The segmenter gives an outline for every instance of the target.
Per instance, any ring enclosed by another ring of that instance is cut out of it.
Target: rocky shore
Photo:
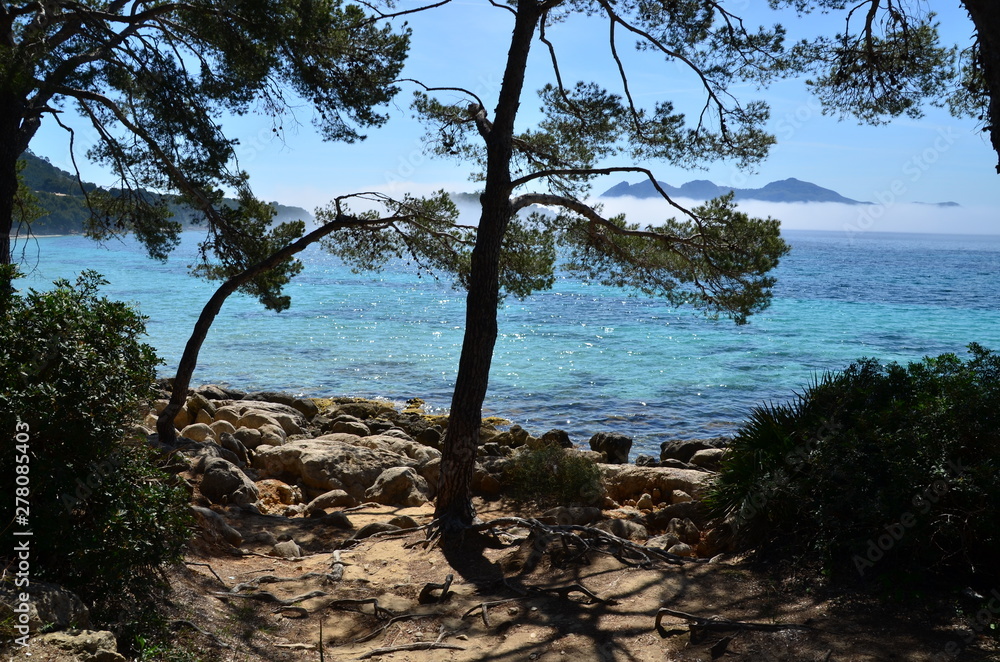
[[[161,449],[171,454],[167,469],[183,476],[206,531],[238,546],[241,541],[208,513],[235,507],[247,512],[291,517],[328,518],[344,525],[343,509],[369,503],[401,507],[415,507],[434,500],[440,471],[441,444],[448,417],[424,414],[421,400],[411,400],[400,410],[387,402],[349,398],[301,399],[283,393],[250,393],[208,384],[191,390],[186,404],[173,421],[180,434],[177,447]],[[706,531],[707,522],[699,500],[725,452],[726,439],[664,441],[659,458],[641,454],[628,464],[632,438],[618,433],[597,432],[585,443],[575,443],[564,430],[554,429],[535,435],[515,424],[502,431],[505,421],[489,418],[483,422],[478,462],[472,483],[473,495],[492,501],[504,496],[504,467],[520,453],[544,443],[556,444],[571,454],[591,459],[599,465],[604,491],[587,502],[561,504],[542,515],[557,524],[593,525],[623,537],[660,547],[675,555],[710,558],[726,550],[722,533]],[[155,421],[170,394],[166,389],[136,431],[156,444]]]

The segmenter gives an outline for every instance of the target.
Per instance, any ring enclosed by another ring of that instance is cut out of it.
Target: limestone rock
[[[675,490],[682,490],[692,495],[700,495],[707,485],[711,475],[700,471],[677,469],[666,467],[641,467],[633,465],[622,464],[622,465],[600,465],[602,477],[608,496],[619,502],[640,498],[642,494],[658,489],[661,494],[667,494]]]
[[[721,467],[722,461],[727,449],[719,448],[711,448],[697,451],[692,457],[690,461],[691,464],[713,471],[718,471]]]
[[[221,439],[222,433],[235,434],[236,430],[235,425],[229,421],[220,419],[209,424],[209,426],[217,439]]]
[[[329,428],[330,433],[339,433],[350,434],[362,437],[368,437],[371,433],[370,429],[363,423],[359,421],[339,420],[333,422]]]
[[[205,411],[209,417],[214,418],[216,411],[216,405],[211,402],[205,395],[196,392],[195,394],[189,397],[186,402],[186,407],[192,414],[196,414],[201,411]]]
[[[658,460],[652,456],[644,454],[639,454],[635,459],[634,463],[638,466],[658,466]]]
[[[567,432],[561,429],[553,429],[544,433],[540,438],[541,442],[558,445],[563,448],[572,448],[573,444]]]
[[[671,521],[675,519],[689,519],[696,523],[704,523],[706,519],[706,512],[699,502],[693,501],[680,503],[672,504],[646,514],[643,518],[648,528],[660,530],[667,529]]]
[[[698,528],[690,518],[674,518],[669,523],[667,529],[667,533],[675,535],[681,542],[694,546],[698,544],[701,536]]]
[[[20,616],[13,611],[19,604],[20,593],[27,592],[29,596],[27,618],[27,625],[30,632],[35,633],[44,627],[50,630],[63,630],[70,627],[84,628],[89,626],[89,610],[77,595],[55,584],[32,580],[27,589],[13,587],[0,589],[0,620],[5,621],[10,618],[11,629],[18,624],[24,624]]]
[[[401,530],[398,526],[384,522],[373,522],[366,525],[356,532],[351,538],[351,540],[359,540],[367,538],[378,533],[382,533]]]
[[[626,464],[628,461],[628,455],[632,445],[632,438],[620,433],[608,432],[599,432],[592,437],[589,442],[591,449],[598,452],[605,453],[608,464]]]
[[[430,500],[428,483],[411,467],[393,467],[387,469],[380,474],[373,485],[365,493],[366,499],[382,504],[394,506],[418,506]]]
[[[273,547],[269,554],[280,558],[293,559],[302,558],[303,554],[302,550],[294,540],[287,540],[278,543]]]
[[[214,440],[213,430],[207,424],[201,423],[196,423],[187,426],[181,430],[180,436],[201,442]]]
[[[679,543],[667,549],[667,552],[678,556],[695,557],[696,555],[695,549],[692,546],[685,543]]]
[[[411,517],[407,515],[398,515],[389,520],[388,524],[399,527],[401,529],[405,529],[416,528],[418,525],[416,521]]]
[[[333,434],[310,440],[294,440],[282,446],[258,447],[252,465],[268,476],[284,479],[290,483],[300,482],[307,487],[326,491],[340,488],[359,501],[365,498],[365,492],[386,468],[416,466],[418,462],[408,457],[380,448],[369,448],[359,445],[361,438],[353,435]]]
[[[241,505],[255,503],[259,497],[259,492],[257,486],[236,466],[223,458],[212,458],[205,461],[204,465],[205,471],[200,487],[202,494],[214,503]]]
[[[204,409],[202,409],[197,412],[195,419],[195,423],[207,425],[211,425],[214,421],[214,417],[210,414]]]
[[[215,421],[226,421],[236,427],[241,417],[240,408],[231,404],[217,409],[215,416]]]
[[[60,659],[77,662],[126,662],[126,658],[117,653],[117,642],[112,632],[102,631],[80,630],[79,631],[57,632],[42,635],[32,642],[56,648],[64,654]]]
[[[238,428],[244,428],[259,429],[266,425],[282,428],[276,419],[265,413],[251,410],[242,414],[235,426]]]
[[[651,495],[647,493],[643,493],[636,503],[636,508],[640,510],[652,510],[654,506]]]
[[[696,452],[702,450],[712,448],[722,448],[728,445],[730,439],[723,437],[707,439],[669,440],[661,443],[660,460],[674,459],[683,462],[688,463]]]
[[[174,427],[178,430],[182,430],[186,427],[194,422],[191,413],[186,408],[182,407],[174,417]]]
[[[248,449],[254,450],[262,445],[262,435],[259,430],[248,428],[240,428],[233,433],[233,436]]]
[[[285,443],[287,436],[283,429],[278,424],[266,424],[258,428],[260,435],[260,446],[280,446]]]
[[[648,532],[645,526],[629,520],[621,519],[608,519],[597,523],[595,527],[618,537],[633,540],[646,540],[648,537]]]
[[[219,513],[207,508],[192,505],[191,510],[195,514],[200,526],[209,536],[210,543],[212,537],[220,538],[231,545],[237,547],[243,543],[243,537],[241,533],[231,526],[226,521]]]
[[[306,514],[324,510],[328,508],[335,508],[352,507],[358,504],[358,500],[351,496],[345,491],[340,489],[336,489],[324,493],[309,502],[306,508]]]

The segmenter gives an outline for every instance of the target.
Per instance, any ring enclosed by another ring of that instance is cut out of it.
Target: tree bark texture
[[[976,28],[980,47],[980,56],[989,99],[987,123],[992,145],[999,158],[1000,156],[1000,4],[993,0],[964,0],[964,4],[970,15]],[[1000,159],[996,170],[1000,174]]]
[[[512,190],[510,169],[515,121],[520,101],[529,51],[541,13],[537,0],[519,0],[508,58],[492,127],[485,138],[487,146],[487,166],[484,192],[481,196],[482,211],[472,258],[466,309],[466,323],[463,344],[443,449],[435,515],[443,533],[463,530],[475,521],[475,511],[471,499],[471,480],[474,473],[482,414],[497,333],[497,310],[499,299],[499,263],[502,241],[513,212],[510,198]]]

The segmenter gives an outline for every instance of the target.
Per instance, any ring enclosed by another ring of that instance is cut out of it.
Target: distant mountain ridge
[[[25,165],[22,175],[25,185],[36,194],[39,206],[48,213],[31,224],[34,234],[77,234],[83,231],[84,224],[91,214],[76,176],[51,164],[48,160],[27,152],[21,158]],[[275,221],[279,222],[299,219],[309,221],[313,218],[309,212],[298,207],[287,206],[271,202],[276,211]],[[171,196],[165,196],[175,219],[186,227],[199,227],[193,223],[197,214],[191,207],[184,207],[171,202]],[[88,191],[98,189],[97,185],[84,181],[83,188]],[[236,206],[236,200],[226,199],[224,203]]]
[[[751,188],[745,189],[721,186],[707,180],[694,180],[677,187],[661,182],[657,182],[669,196],[699,200],[707,200],[724,195],[732,191],[736,201],[747,200],[756,200],[774,202],[797,203],[823,202],[856,205],[875,204],[868,202],[855,200],[813,183],[791,178],[772,182],[761,188]],[[604,192],[600,197],[617,197],[654,198],[660,195],[649,179],[633,184],[623,181]],[[959,206],[953,202],[929,203],[941,206]]]

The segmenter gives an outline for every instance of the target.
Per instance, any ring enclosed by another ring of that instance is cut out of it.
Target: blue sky
[[[960,231],[1000,234],[1000,176],[994,171],[997,158],[974,120],[952,118],[944,109],[928,108],[923,120],[899,119],[888,125],[872,127],[824,116],[802,80],[786,80],[760,91],[751,86],[735,90],[742,100],[765,98],[773,107],[769,128],[779,140],[767,160],[748,173],[726,163],[712,164],[708,169],[687,171],[655,163],[646,163],[662,181],[677,185],[696,178],[739,187],[759,187],[771,181],[794,177],[836,190],[847,197],[884,204],[887,213],[869,225],[883,230]],[[385,128],[370,131],[368,141],[353,145],[323,143],[310,127],[311,112],[304,104],[282,122],[282,139],[275,138],[271,119],[254,115],[226,120],[226,130],[241,141],[240,159],[261,198],[312,209],[340,194],[369,189],[422,192],[443,188],[450,191],[474,191],[466,164],[429,157],[423,150],[423,131],[408,108],[414,87],[405,83]],[[404,74],[432,85],[466,87],[479,93],[490,105],[498,89],[513,17],[483,0],[462,0],[425,14],[408,17],[413,30],[412,51]],[[617,77],[608,50],[605,23],[576,14],[549,31],[559,50],[565,81],[595,80],[612,88]],[[632,66],[632,80],[640,103],[671,99],[679,109],[697,109],[701,100],[697,81],[680,67],[650,54],[635,53],[622,35],[618,46]],[[791,13],[777,16],[763,9],[763,1],[739,0],[726,6],[764,23],[783,22],[793,34],[819,29],[831,35],[842,25],[840,17],[815,15],[799,23]],[[789,220],[789,226],[836,230],[848,223],[861,224],[856,213],[827,209],[821,214],[779,205],[762,211]],[[522,109],[523,129],[537,112],[536,90],[553,77],[546,52],[535,42]],[[973,26],[957,2],[934,3],[945,39],[965,46]],[[32,144],[32,150],[64,168],[70,167],[65,134],[49,121]],[[963,209],[908,225],[916,202],[959,202]],[[105,173],[80,161],[85,179],[106,183]],[[593,187],[599,192],[624,179],[636,181],[635,177],[612,176]],[[88,132],[80,131],[77,144],[86,144]]]

